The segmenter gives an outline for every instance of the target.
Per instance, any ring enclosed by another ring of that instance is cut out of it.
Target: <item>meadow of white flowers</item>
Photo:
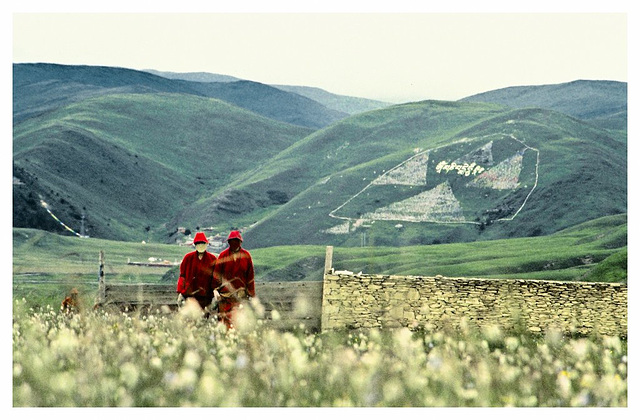
[[[490,327],[475,331],[462,320],[459,328],[447,331],[428,326],[417,331],[402,329],[308,333],[303,330],[281,331],[271,328],[261,320],[259,305],[242,313],[235,329],[229,331],[212,320],[203,319],[198,312],[162,313],[118,313],[104,310],[88,311],[74,315],[61,314],[57,308],[31,309],[22,301],[15,301],[13,315],[13,407],[78,407],[257,406],[261,407],[386,406],[440,407],[445,406],[627,406],[627,343],[623,338],[602,336],[568,337],[554,331],[538,336]]]

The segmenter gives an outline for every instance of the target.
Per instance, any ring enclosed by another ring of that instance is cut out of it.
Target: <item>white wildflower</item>
[[[162,361],[159,357],[155,356],[151,358],[150,363],[151,366],[156,369],[162,369]]]
[[[554,328],[550,328],[546,333],[545,338],[546,342],[550,345],[554,347],[558,346],[562,342],[563,336],[562,332],[560,329]]]
[[[251,331],[255,329],[257,320],[253,311],[246,307],[242,306],[236,310],[234,317],[234,325],[238,332],[246,333]]]
[[[180,309],[178,313],[180,318],[184,320],[195,320],[199,319],[203,317],[203,311],[200,305],[195,298],[187,298],[184,304]]]
[[[279,321],[281,318],[280,313],[275,309],[274,308],[271,312],[271,319],[274,321]]]
[[[573,407],[585,407],[589,405],[591,401],[590,393],[586,390],[582,390],[579,394],[573,397],[570,404]]]
[[[606,335],[603,339],[603,343],[604,347],[613,350],[616,354],[620,354],[622,351],[622,346],[620,338],[616,336],[611,337],[607,336]]]
[[[13,367],[13,377],[16,378],[20,377],[20,376],[22,373],[23,369],[21,364],[17,363],[15,363]]]
[[[579,383],[581,388],[592,389],[597,380],[594,374],[590,373],[587,373],[581,376],[580,383]]]
[[[484,336],[489,343],[499,343],[502,339],[502,330],[498,325],[494,324],[490,324],[483,327],[482,332]]]
[[[200,366],[201,362],[201,358],[198,353],[192,350],[189,350],[185,353],[184,358],[184,366],[188,368],[194,369],[198,369]]]
[[[403,387],[401,383],[396,379],[394,378],[387,381],[383,386],[383,397],[385,402],[389,403],[394,401],[400,398],[403,394]]]
[[[511,351],[515,351],[518,347],[519,345],[519,341],[517,337],[506,337],[504,341],[506,348]]]
[[[138,380],[139,376],[138,368],[134,364],[130,362],[126,362],[120,366],[120,379],[129,389],[133,388],[136,384]]]
[[[563,398],[568,398],[571,394],[571,381],[567,372],[564,370],[558,373],[556,381],[559,393]]]
[[[196,394],[199,401],[201,405],[209,406],[216,405],[216,400],[223,393],[219,386],[219,382],[215,378],[208,374],[203,374],[198,384]]]
[[[244,353],[239,353],[236,359],[235,365],[237,369],[243,369],[247,366],[248,362],[248,358],[247,357]]]
[[[570,349],[575,356],[579,360],[583,360],[589,352],[589,344],[588,340],[584,339],[578,339],[576,340],[572,340],[570,347]]]
[[[76,384],[75,378],[71,372],[65,371],[66,372],[57,373],[52,379],[52,383],[54,383],[57,391],[62,393],[69,394],[73,394]]]

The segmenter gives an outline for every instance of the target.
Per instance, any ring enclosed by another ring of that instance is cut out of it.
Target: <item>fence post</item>
[[[106,295],[104,269],[105,260],[104,257],[104,251],[100,249],[99,254],[99,264],[98,279],[99,285],[98,283],[99,288],[98,293],[98,302],[103,303],[106,299]]]
[[[325,311],[325,302],[327,298],[327,294],[329,291],[325,288],[326,276],[332,271],[332,266],[333,246],[327,246],[326,249],[325,264],[323,277],[322,282],[322,293],[321,316],[321,324],[320,328],[323,332],[328,324],[328,315]]]
[[[324,275],[328,274],[331,270],[332,268],[332,264],[333,246],[327,246],[326,250],[325,263],[324,271]]]

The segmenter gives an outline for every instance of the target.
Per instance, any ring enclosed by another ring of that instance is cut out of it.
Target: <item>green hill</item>
[[[208,97],[214,97],[272,119],[300,126],[317,129],[327,126],[346,117],[346,113],[330,109],[319,103],[307,97],[287,92],[265,84],[249,81],[239,81],[226,83],[202,83],[191,86],[200,93]]]
[[[67,223],[78,222],[82,211],[86,212],[91,236],[118,239],[148,239],[149,234],[160,231],[167,241],[171,233],[164,226],[170,218],[202,195],[225,184],[237,174],[249,169],[308,134],[310,130],[270,120],[218,100],[178,94],[102,96],[79,102],[16,125],[14,129],[14,175],[29,182],[14,187],[14,226],[36,227],[23,217],[39,205],[41,199],[48,203],[56,216]]]
[[[246,244],[254,248],[290,244],[312,244],[398,246],[545,235],[597,217],[626,212],[626,136],[602,130],[559,113],[537,109],[512,110],[492,104],[430,101],[395,106],[354,116],[317,132],[275,122],[216,100],[189,95],[112,95],[84,101],[20,124],[14,128],[14,173],[30,187],[14,186],[15,226],[35,226],[24,219],[41,195],[60,219],[77,222],[86,211],[91,235],[120,239],[149,239],[173,241],[178,227],[211,227],[222,234],[232,228],[246,228]],[[459,175],[462,164],[475,164],[474,171]]]
[[[337,247],[333,253],[333,267],[337,270],[347,270],[355,273],[434,276],[521,279],[574,280],[616,282],[626,282],[627,217],[623,214],[599,218],[547,236],[481,241],[475,242],[399,247]],[[261,271],[264,279],[273,281],[310,280],[321,278],[324,265],[324,248],[311,246],[293,247],[284,246],[260,249],[252,251],[253,258],[266,264]],[[305,250],[314,251],[310,254],[305,255]]]
[[[626,139],[559,113],[537,109],[510,110],[493,105],[429,101],[392,107],[355,116],[312,134],[253,170],[241,175],[225,192],[226,196],[250,196],[259,192],[278,189],[290,199],[286,204],[268,209],[250,209],[244,214],[217,211],[207,215],[215,225],[224,221],[250,227],[247,236],[254,247],[299,243],[344,246],[374,245],[378,246],[460,242],[487,239],[544,235],[602,216],[626,212]],[[471,161],[487,173],[459,175],[457,170],[439,170],[438,164]],[[220,194],[201,201],[201,210],[214,208]]]
[[[416,139],[427,139],[445,144],[456,129],[469,127],[479,121],[500,113],[504,109],[498,106],[483,104],[467,104],[447,102],[427,102],[396,106],[351,117],[328,128],[315,132],[280,153],[273,158],[240,175],[223,190],[205,198],[184,211],[180,216],[188,219],[200,214],[209,221],[207,225],[218,226],[223,231],[229,226],[248,226],[268,222],[278,209],[284,210],[296,205],[302,198],[297,196],[317,183],[323,184],[327,178],[336,175],[341,178],[343,173],[366,163],[375,161],[379,172],[400,159],[405,159],[413,154],[417,146]],[[265,242],[257,240],[254,245],[284,244],[292,240],[304,242],[318,234],[314,230],[323,225],[330,227],[333,222],[327,215],[332,210],[331,205],[339,206],[340,202],[333,203],[324,197],[310,203],[304,202],[304,207],[311,205],[317,208],[316,201],[321,200],[322,212],[317,220],[298,219],[302,226],[307,225],[308,229],[304,233],[294,230],[290,231],[280,228],[288,223],[277,216],[271,226],[279,225],[273,233],[265,232]],[[261,197],[268,190],[283,198],[287,205],[266,207],[257,205],[251,197]],[[347,193],[361,185],[363,177],[370,177],[370,172],[363,175],[355,169],[356,179],[349,178],[343,192]],[[242,202],[244,207],[228,211],[227,202]],[[258,231],[257,226],[251,229],[253,235]],[[344,194],[344,201],[350,196]]]

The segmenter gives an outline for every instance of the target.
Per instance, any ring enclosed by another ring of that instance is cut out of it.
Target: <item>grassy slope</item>
[[[514,221],[495,223],[482,231],[475,225],[440,225],[425,223],[407,223],[401,233],[392,227],[398,222],[376,222],[367,232],[369,245],[399,245],[456,242],[509,237],[545,235],[600,216],[626,212],[626,137],[598,129],[558,113],[536,109],[510,110],[477,107],[472,108],[440,103],[420,103],[395,107],[400,115],[396,116],[386,110],[353,118],[307,137],[276,157],[250,179],[256,184],[243,188],[266,188],[288,176],[296,179],[289,186],[300,189],[308,188],[250,230],[257,246],[285,244],[293,240],[305,243],[329,243],[341,246],[359,246],[363,231],[341,236],[322,234],[322,230],[337,224],[328,214],[366,186],[376,176],[412,155],[414,148],[431,149],[462,138],[479,138],[512,134],[540,151],[539,182],[527,205]],[[523,189],[517,203],[507,196],[503,204],[516,208],[523,202],[528,190]],[[327,157],[319,161],[307,160],[317,150],[321,151],[315,155]],[[379,125],[366,127],[366,122],[379,121]],[[469,214],[466,219],[473,220],[482,214]],[[275,224],[286,228],[276,230]],[[319,181],[309,185],[313,178]],[[450,114],[444,112],[449,106]],[[388,116],[388,121],[379,118]]]
[[[273,233],[273,224],[289,223],[290,213],[309,214],[309,218],[296,220],[303,225],[311,224],[314,228],[305,231],[303,235],[317,236],[317,230],[329,227],[334,222],[326,217],[328,213],[368,183],[375,170],[380,173],[412,155],[416,147],[431,147],[446,144],[457,131],[468,128],[481,121],[499,114],[504,108],[492,105],[429,101],[396,106],[355,116],[313,134],[299,141],[270,160],[239,176],[229,187],[247,194],[258,194],[262,191],[277,189],[292,200],[281,208],[273,207],[271,213],[255,215],[239,215],[221,213],[217,215],[221,220],[244,220],[260,223],[254,230],[257,244],[264,246],[285,244],[298,238],[282,236],[288,229],[280,229]],[[201,203],[202,211],[217,199],[212,197]],[[370,164],[365,175],[361,169],[364,164]],[[330,187],[333,182],[340,182],[339,188]],[[213,224],[217,223],[216,215],[211,215]],[[264,232],[259,228],[264,225],[270,226]],[[329,190],[336,192],[333,196],[327,197]],[[307,189],[308,195],[296,196]],[[312,206],[316,211],[308,211],[307,206]],[[332,181],[325,185],[329,175]],[[288,213],[282,217],[281,211]]]
[[[151,225],[153,230],[165,233],[170,229],[161,225],[205,191],[214,189],[227,182],[228,178],[273,155],[308,134],[310,130],[273,121],[217,100],[178,94],[156,94],[152,95],[122,95],[106,96],[77,103],[41,117],[30,119],[14,128],[14,163],[38,177],[41,191],[48,194],[44,199],[54,205],[53,211],[63,220],[72,219],[59,200],[76,204],[76,214],[81,206],[86,208],[89,222],[93,223],[91,235],[123,239],[148,239],[144,227]]]
[[[541,182],[515,223],[499,223],[480,231],[476,226],[407,224],[401,233],[394,229],[395,222],[379,222],[367,232],[368,245],[402,245],[468,241],[528,235],[543,235],[599,216],[626,212],[626,133],[602,131],[557,113],[530,109],[512,111],[496,105],[429,101],[395,106],[359,115],[304,137],[311,131],[268,120],[218,101],[187,95],[117,95],[87,101],[15,127],[14,161],[39,175],[40,191],[51,195],[46,198],[64,210],[59,216],[66,221],[86,206],[92,236],[140,240],[149,238],[145,228],[150,225],[152,238],[167,240],[177,226],[217,226],[221,232],[232,228],[253,225],[248,245],[254,248],[295,243],[360,246],[362,232],[338,237],[321,232],[338,223],[327,214],[362,189],[376,176],[414,154],[417,148],[428,150],[468,137],[513,134],[541,151]],[[75,208],[66,209],[63,203],[75,203]]]
[[[225,83],[208,83],[192,84],[190,87],[207,96],[216,98],[249,110],[265,117],[295,125],[317,129],[327,126],[348,116],[348,114],[328,108],[321,104],[305,96],[290,93],[265,84],[248,81],[238,81]]]
[[[626,281],[626,267],[621,278],[618,263],[614,264],[618,276],[609,276],[610,257],[626,252],[627,238],[627,219],[625,214],[597,219],[549,236],[457,244],[398,247],[334,248],[333,265],[334,269],[377,274],[465,276],[466,277],[577,280],[590,273],[589,281]],[[176,281],[176,272],[165,268],[128,266],[126,261],[146,261],[150,256],[178,262],[190,249],[173,245],[132,243],[90,238],[83,239],[30,229],[13,229],[13,284],[14,298],[24,297],[37,302],[53,302],[57,305],[71,287],[78,287],[84,293],[94,297],[97,290],[98,251],[104,250],[106,262],[105,273],[108,282],[164,282],[172,284]],[[251,250],[259,281],[312,281],[321,279],[325,254],[325,246],[281,246]],[[29,284],[33,279],[45,284]]]

